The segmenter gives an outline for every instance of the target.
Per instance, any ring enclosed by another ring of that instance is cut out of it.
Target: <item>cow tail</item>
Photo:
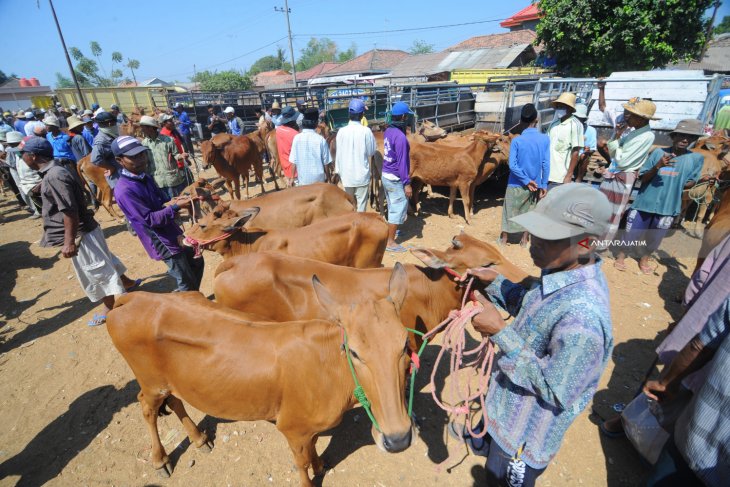
[[[158,416],[165,416],[170,415],[172,411],[171,412],[168,408],[168,402],[169,396],[163,400],[163,401],[161,405],[158,410]]]

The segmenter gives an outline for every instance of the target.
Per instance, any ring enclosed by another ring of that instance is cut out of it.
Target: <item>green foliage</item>
[[[132,77],[135,83],[136,83],[136,76],[134,72],[134,70],[139,69],[140,65],[139,61],[135,59],[130,59],[128,58],[126,66],[130,71],[132,75]],[[125,84],[129,82],[129,79],[128,78],[124,80]]]
[[[415,55],[420,54],[425,54],[434,52],[434,45],[430,44],[423,40],[415,40],[409,50],[410,53]]]
[[[323,62],[335,62],[333,61],[343,62],[353,58],[356,54],[356,46],[353,44],[348,50],[340,52],[335,42],[326,37],[319,39],[312,37],[309,41],[304,49],[302,49],[296,64],[297,71],[304,71]]]
[[[234,70],[230,70],[219,72],[212,72],[207,70],[198,73],[190,80],[199,84],[201,90],[206,91],[222,92],[231,91],[247,90],[251,88],[253,84],[251,78],[246,74]]]
[[[716,36],[721,34],[730,32],[730,16],[724,16],[721,22],[714,28],[713,33]]]
[[[110,74],[109,76],[102,63],[102,57],[103,51],[99,43],[95,41],[90,41],[90,51],[95,60],[88,57],[77,47],[69,47],[69,53],[76,62],[74,69],[80,85],[86,87],[100,87],[117,86],[122,80],[123,72],[120,68],[115,68],[115,64],[121,64],[123,60],[123,56],[121,52],[115,51],[111,53]],[[65,84],[70,81],[73,86],[71,79],[57,74],[57,86],[62,87],[59,83]],[[139,62],[133,60],[136,64],[133,69],[139,69]],[[128,63],[126,67],[130,67]]]
[[[337,61],[342,63],[350,60],[356,57],[357,47],[353,42],[348,50],[339,52],[337,57]]]
[[[250,68],[248,72],[249,76],[253,76],[261,72],[283,69],[288,72],[291,68],[290,63],[282,61],[284,59],[274,55],[268,55],[257,60]]]
[[[537,25],[537,43],[542,43],[548,53],[555,58],[559,70],[567,74],[583,76],[603,76],[615,71],[646,70],[689,59],[699,54],[704,43],[707,24],[704,13],[714,0],[601,0],[539,0],[539,7],[544,16]]]
[[[55,73],[56,79],[56,88],[71,88],[75,87],[73,82],[70,78],[66,77],[65,77],[58,72]]]
[[[18,75],[14,73],[10,74],[9,76],[5,74],[1,69],[0,71],[0,85],[4,84],[7,81],[11,78],[18,78]]]

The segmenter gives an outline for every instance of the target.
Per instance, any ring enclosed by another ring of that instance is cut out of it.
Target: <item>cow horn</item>
[[[463,244],[455,238],[452,239],[452,244],[455,249],[463,249]]]

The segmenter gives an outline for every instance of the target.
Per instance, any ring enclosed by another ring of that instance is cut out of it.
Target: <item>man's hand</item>
[[[544,198],[547,192],[547,190],[546,188],[543,188],[539,189],[539,199],[540,199]]]
[[[573,175],[569,173],[569,174],[566,175],[563,181],[563,184],[566,184],[571,183]]]
[[[538,189],[537,183],[536,182],[531,180],[528,184],[527,187],[530,192],[536,192]]]
[[[170,201],[173,205],[174,204],[178,205],[178,207],[183,208],[187,208],[191,207],[192,203],[192,199],[188,197],[177,197]]]
[[[495,280],[499,275],[497,271],[492,268],[486,267],[479,267],[477,268],[469,268],[459,281],[462,282],[468,281],[470,277],[474,277],[480,281],[484,283],[489,284]]]
[[[661,169],[661,168],[670,166],[674,166],[675,162],[673,159],[676,155],[672,153],[671,154],[667,153],[666,152],[655,166],[657,169]]]
[[[500,313],[494,305],[485,297],[477,291],[474,291],[474,295],[479,303],[483,306],[483,311],[472,318],[472,324],[475,330],[482,334],[482,336],[490,336],[499,333],[506,325],[506,324]]]
[[[75,241],[71,240],[73,241],[68,242],[67,241],[62,249],[62,254],[64,258],[70,258],[76,256],[78,253],[78,249],[75,243]]]
[[[650,398],[658,402],[669,400],[675,396],[676,391],[658,380],[651,380],[646,382],[643,388],[643,392]]]
[[[404,190],[405,194],[408,199],[412,198],[412,188],[410,184],[404,186]]]

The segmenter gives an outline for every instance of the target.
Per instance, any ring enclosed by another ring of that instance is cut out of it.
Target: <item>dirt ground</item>
[[[0,283],[0,413],[4,425],[0,431],[0,485],[127,486],[152,485],[248,486],[297,484],[298,478],[286,440],[268,422],[225,422],[188,408],[194,420],[213,437],[216,446],[209,455],[191,448],[175,415],[160,419],[160,434],[174,466],[171,479],[159,479],[149,464],[149,438],[136,397],[138,387],[129,368],[114,348],[104,327],[86,326],[94,308],[81,291],[69,261],[62,258],[57,250],[40,248],[41,222],[29,218],[7,197],[0,204]],[[681,313],[675,298],[683,292],[694,264],[692,248],[699,248],[699,242],[678,231],[668,239],[667,250],[659,252],[654,275],[642,275],[633,259],[627,272],[616,272],[609,257],[604,267],[611,289],[615,349],[592,405],[580,415],[568,431],[560,451],[538,483],[542,487],[567,485],[608,486],[639,485],[648,470],[626,439],[607,440],[598,435],[597,416],[611,417],[613,404],[629,402],[653,360],[659,334]],[[485,485],[483,458],[469,455],[445,435],[446,416],[434,406],[426,380],[439,347],[432,345],[425,350],[425,372],[419,376],[414,410],[421,422],[420,437],[411,448],[400,454],[382,453],[372,442],[369,422],[360,408],[348,412],[340,426],[321,437],[316,447],[332,467],[320,481],[323,486],[386,486]],[[402,232],[406,244],[444,249],[461,229],[478,238],[494,242],[499,232],[502,202],[499,184],[487,183],[478,193],[474,222],[467,227],[462,218],[449,219],[446,215],[446,198],[439,193],[426,200],[421,217],[410,217]],[[101,210],[98,214],[110,247],[128,267],[128,276],[144,278],[142,290],[164,292],[174,288],[163,263],[149,260],[138,240]],[[505,256],[535,275],[528,250],[511,244],[503,249]],[[221,258],[207,252],[202,291],[210,296],[213,272]],[[418,263],[412,255],[386,255],[386,267],[398,261]],[[452,454],[451,463],[440,470],[436,466],[448,458]]]

